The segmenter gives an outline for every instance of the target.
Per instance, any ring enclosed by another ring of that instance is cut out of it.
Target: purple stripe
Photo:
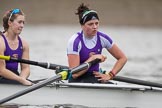
[[[98,32],[98,36],[99,35],[105,38],[112,44],[113,42],[111,38],[107,35],[100,32]]]

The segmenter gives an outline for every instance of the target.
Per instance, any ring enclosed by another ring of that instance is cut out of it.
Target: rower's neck
[[[12,32],[7,31],[7,32],[4,33],[4,34],[8,40],[14,41],[17,40],[17,35]]]

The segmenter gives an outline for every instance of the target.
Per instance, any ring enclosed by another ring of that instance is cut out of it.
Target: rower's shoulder
[[[73,34],[69,40],[69,42],[75,42],[80,40],[79,36],[76,32],[75,34]]]
[[[4,39],[0,34],[0,53],[2,54],[5,50],[6,47],[4,46],[6,46],[5,43]]]
[[[4,40],[2,36],[0,34],[0,45],[4,44]]]
[[[96,33],[100,36],[104,37],[108,37],[110,36],[106,33],[99,31]]]

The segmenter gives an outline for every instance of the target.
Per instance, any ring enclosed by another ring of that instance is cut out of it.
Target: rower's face
[[[16,20],[15,18],[13,22],[9,21],[9,29],[10,29],[16,34],[20,34],[22,31],[24,27],[25,17],[22,15],[18,15],[16,18]]]
[[[95,36],[98,30],[99,24],[99,20],[97,19],[88,21],[83,25],[82,26],[83,31],[85,35],[90,37],[91,36]]]

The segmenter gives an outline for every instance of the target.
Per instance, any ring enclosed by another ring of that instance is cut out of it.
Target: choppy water
[[[101,27],[99,30],[104,32],[111,36],[115,42],[121,48],[128,58],[128,62],[127,63],[123,69],[119,74],[119,75],[134,78],[151,81],[162,83],[162,65],[161,67],[162,61],[162,42],[161,44],[162,38],[162,29],[158,28],[147,28],[125,27],[108,27],[104,26],[106,27]],[[30,45],[30,59],[36,61],[50,62],[53,63],[63,65],[67,65],[66,47],[68,39],[75,33],[80,30],[80,26],[62,25],[55,25],[51,26],[47,25],[40,25],[38,26],[25,26],[24,30],[21,35],[27,40]],[[41,68],[42,67],[31,66],[31,74],[30,79],[32,79],[47,78],[52,76],[56,74],[53,70],[49,70]],[[101,64],[102,68],[107,69],[105,70],[110,70],[115,62],[115,59],[109,54],[104,50],[103,53],[108,56],[106,57],[108,58],[106,62]],[[33,108],[37,108],[36,106]],[[42,107],[45,108],[47,107]]]

